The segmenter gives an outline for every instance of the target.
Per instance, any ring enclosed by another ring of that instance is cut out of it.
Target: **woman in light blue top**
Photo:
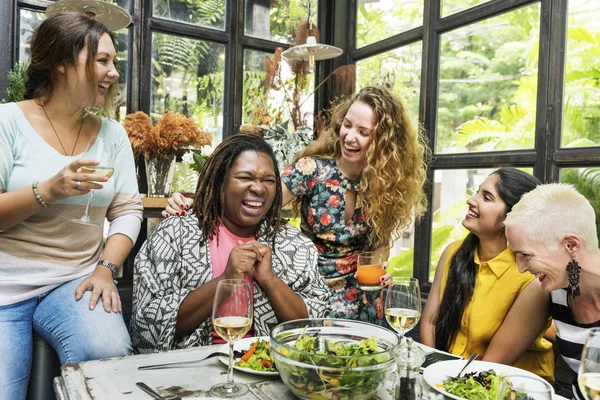
[[[79,13],[63,13],[45,20],[34,33],[31,44],[31,63],[27,72],[25,101],[0,105],[0,339],[0,399],[25,399],[32,360],[32,331],[37,333],[52,345],[63,364],[131,354],[130,340],[121,315],[121,303],[113,279],[116,266],[122,264],[135,242],[140,228],[142,207],[137,190],[132,151],[123,128],[116,122],[86,113],[88,107],[110,108],[119,75],[113,63],[116,55],[112,35],[105,26]],[[115,171],[110,179],[82,172],[80,167],[97,165],[102,161],[81,158],[88,144],[93,137],[101,137],[116,148]],[[111,224],[104,248],[102,227],[70,223],[70,219],[82,216],[89,192],[96,190],[90,213],[93,220],[100,222],[107,218]]]

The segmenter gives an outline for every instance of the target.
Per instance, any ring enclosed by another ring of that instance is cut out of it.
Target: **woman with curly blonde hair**
[[[427,205],[423,187],[426,177],[426,157],[428,149],[418,129],[413,126],[406,107],[399,97],[383,87],[365,87],[350,100],[340,104],[332,110],[330,125],[319,138],[297,155],[295,161],[282,173],[284,203],[294,200],[295,205],[300,208],[302,218],[301,229],[318,247],[320,272],[333,292],[331,317],[357,319],[381,324],[383,320],[382,291],[363,291],[358,288],[355,276],[358,253],[368,250],[375,250],[387,255],[391,241],[416,218],[422,215]]]
[[[413,125],[405,105],[397,95],[382,87],[365,87],[351,99],[336,106],[332,111],[330,124],[320,137],[296,156],[295,161],[282,173],[283,205],[293,201],[301,216],[301,231],[315,243],[319,254],[319,271],[333,292],[331,317],[348,318],[382,324],[384,320],[381,290],[365,292],[359,289],[355,277],[358,254],[363,251],[376,250],[387,256],[391,241],[425,211],[427,204],[423,189],[426,176],[426,159],[428,149],[419,130]],[[180,215],[190,201],[175,193],[163,215]]]

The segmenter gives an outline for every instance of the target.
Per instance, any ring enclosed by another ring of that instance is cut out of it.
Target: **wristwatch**
[[[97,264],[97,265],[101,265],[106,267],[110,269],[112,273],[113,279],[114,281],[116,278],[118,273],[118,269],[119,267],[112,263],[108,261],[104,260],[99,260]]]

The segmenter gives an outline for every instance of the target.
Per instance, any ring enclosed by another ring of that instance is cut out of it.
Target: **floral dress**
[[[357,282],[354,276],[356,271],[358,254],[366,247],[368,233],[370,229],[360,208],[355,209],[350,221],[345,222],[344,215],[346,201],[345,197],[347,190],[357,191],[359,182],[343,176],[334,159],[305,157],[288,167],[282,174],[283,181],[292,192],[301,198],[301,231],[315,243],[319,254],[318,259],[319,272],[334,293],[331,302],[330,317],[351,319],[384,325],[382,291],[363,291],[357,287]]]

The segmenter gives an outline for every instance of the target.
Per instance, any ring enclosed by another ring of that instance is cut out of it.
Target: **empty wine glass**
[[[421,314],[421,300],[419,282],[416,278],[393,278],[391,284],[387,290],[384,307],[386,319],[392,328],[395,329],[400,337],[400,343],[404,335],[418,324]]]
[[[113,175],[116,156],[116,150],[113,143],[97,136],[91,139],[82,157],[83,158],[98,160],[100,164],[96,166],[84,166],[80,168],[81,173],[85,173],[98,175],[98,178],[106,177],[109,178]],[[88,225],[98,226],[102,225],[100,223],[91,221],[89,213],[90,208],[94,193],[94,190],[90,190],[90,192],[83,216],[81,218],[71,219],[71,222]]]
[[[218,283],[213,303],[212,320],[215,331],[222,338],[229,343],[229,354],[228,375],[227,382],[215,385],[209,390],[213,396],[231,398],[241,396],[248,392],[248,387],[243,384],[233,382],[233,343],[243,337],[250,329],[252,325],[253,315],[253,304],[251,288],[248,282],[244,280],[230,279],[225,279]]]
[[[552,390],[550,384],[543,379],[531,376],[511,375],[507,375],[502,378],[498,395],[498,400],[512,400],[516,399],[531,400],[552,400]]]
[[[600,328],[591,328],[589,332],[584,346],[582,351],[578,375],[578,385],[581,392],[587,400],[595,400],[600,398]]]

